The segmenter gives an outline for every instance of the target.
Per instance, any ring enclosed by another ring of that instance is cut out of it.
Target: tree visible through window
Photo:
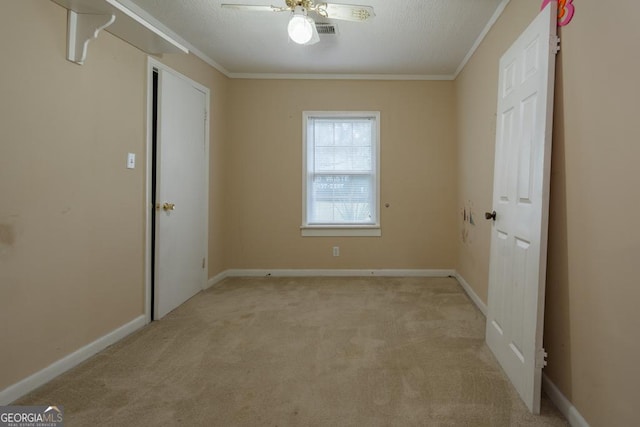
[[[329,112],[305,112],[304,117],[306,129],[305,136],[305,186],[306,200],[304,226],[378,226],[378,131],[379,113]]]

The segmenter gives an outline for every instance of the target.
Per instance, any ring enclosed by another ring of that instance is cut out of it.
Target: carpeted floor
[[[64,405],[66,426],[114,425],[265,426],[562,426],[568,423],[544,395],[541,416],[530,415],[484,343],[485,320],[454,279],[446,278],[230,278],[193,298],[160,321],[155,322],[14,403],[24,404]]]

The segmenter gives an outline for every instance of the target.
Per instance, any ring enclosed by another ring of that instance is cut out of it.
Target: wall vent
[[[336,35],[337,33],[337,29],[335,25],[336,24],[326,23],[316,23],[316,28],[319,35]]]

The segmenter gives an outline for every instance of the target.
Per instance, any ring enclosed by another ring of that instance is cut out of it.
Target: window
[[[379,112],[303,112],[304,145],[303,172],[303,213],[302,236],[380,236],[379,209]]]

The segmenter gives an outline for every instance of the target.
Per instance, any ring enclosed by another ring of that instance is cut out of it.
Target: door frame
[[[171,68],[149,55],[146,70],[146,144],[145,199],[144,203],[145,209],[145,260],[144,264],[145,290],[144,304],[145,322],[147,324],[154,320],[151,316],[153,303],[152,296],[152,278],[155,273],[152,269],[152,259],[154,252],[152,241],[155,231],[152,227],[152,214],[155,210],[152,204],[153,158],[153,76],[154,69],[170,73],[186,81],[205,94],[205,175],[207,179],[207,184],[204,196],[205,216],[206,220],[203,225],[205,234],[207,238],[207,243],[204,248],[205,266],[204,278],[202,286],[204,290],[208,278],[209,224],[209,197],[210,135],[210,89]]]

